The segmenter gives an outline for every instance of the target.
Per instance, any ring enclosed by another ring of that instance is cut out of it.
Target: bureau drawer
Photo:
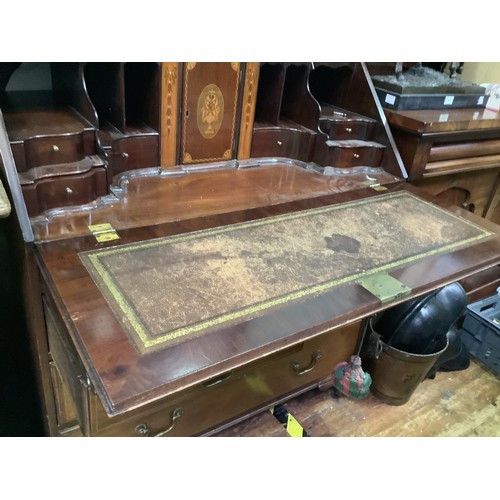
[[[338,168],[350,168],[358,166],[380,167],[386,147],[381,144],[370,141],[346,140],[348,141],[327,141],[328,148],[322,164]]]
[[[110,179],[126,171],[136,169],[154,167],[159,166],[160,162],[159,157],[159,139],[158,135],[146,135],[142,136],[138,135],[123,138],[113,141],[111,151],[109,154],[109,161]]]
[[[251,157],[280,157],[291,158],[303,161],[308,161],[311,148],[314,142],[315,135],[310,131],[302,130],[271,128],[254,129],[252,140],[251,153]]]
[[[106,172],[103,167],[96,167],[85,173],[76,175],[64,175],[47,178],[43,178],[33,183],[21,185],[29,216],[32,217],[41,213],[46,210],[60,207],[86,204],[94,200],[99,196],[107,195],[107,181]]]
[[[36,137],[28,139],[24,142],[24,149],[25,161],[20,160],[21,166],[24,162],[26,169],[28,169],[44,165],[52,165],[65,163],[76,162],[84,158],[84,156],[95,154],[95,148],[93,148],[93,132],[87,133],[83,132],[76,134],[58,135],[50,136]],[[22,151],[19,148],[17,155]],[[15,158],[17,164],[18,158]]]
[[[342,121],[337,120],[321,119],[320,124],[321,129],[327,134],[330,139],[335,140],[345,140],[354,139],[365,140],[370,139],[373,128],[373,123],[366,121],[354,121],[350,120]]]
[[[287,394],[312,384],[331,375],[336,364],[341,361],[348,360],[355,350],[361,325],[358,323],[325,333],[315,338],[273,354],[235,370],[224,373],[217,377],[145,407],[117,417],[108,417],[96,395],[91,398],[90,409],[91,436],[152,436],[170,430],[164,435],[173,436],[189,436],[202,434],[224,423],[242,416],[254,409],[270,405],[279,398]]]

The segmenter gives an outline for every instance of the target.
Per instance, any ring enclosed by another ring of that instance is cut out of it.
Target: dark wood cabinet
[[[471,278],[482,272],[490,272],[500,264],[499,228],[493,222],[454,205],[459,192],[437,199],[406,182],[407,175],[364,63],[93,63],[53,63],[44,65],[51,83],[32,90],[21,90],[22,64],[0,64],[1,101],[0,142],[3,181],[13,199],[24,259],[22,276],[27,315],[48,435],[59,436],[169,436],[208,435],[312,388],[330,389],[334,366],[357,352],[367,319],[391,306],[458,280],[468,280],[468,292],[478,294],[482,287]],[[443,217],[474,234],[468,239],[436,244],[416,256],[403,254],[389,260],[388,241],[405,241],[405,223],[392,220],[405,212],[395,208],[386,227],[380,211],[393,200],[422,204],[427,217]],[[403,285],[388,298],[371,292],[362,279],[385,273]],[[350,241],[370,238],[361,260],[347,247],[334,245],[341,231]],[[121,276],[107,274],[113,267],[98,260],[104,255],[115,256]],[[307,237],[328,226],[328,233]],[[304,273],[304,254],[311,273]]]
[[[385,110],[396,143],[408,173],[408,182],[421,188],[444,202],[461,207],[497,224],[500,222],[500,116],[498,112],[483,108],[463,108],[465,109],[403,111]],[[478,300],[494,293],[500,281],[500,266],[473,278],[474,287],[479,287],[474,299]]]
[[[408,178],[411,183],[422,187],[436,196],[453,197],[459,205],[481,216],[498,223],[500,219],[497,190],[499,186],[500,164],[500,119],[499,113],[486,109],[467,109],[404,111],[384,110],[399,150],[408,172]]]
[[[500,222],[500,115],[497,110],[482,106],[457,108],[401,110],[384,108],[384,112],[408,176],[408,182],[424,190],[442,201],[465,209],[497,224]],[[471,279],[477,291],[474,295],[477,300],[494,293],[500,280],[500,268],[497,267]],[[395,70],[395,63],[368,63],[367,67],[372,75],[386,75],[393,74]],[[440,70],[441,63],[436,64],[424,63],[424,65]],[[404,69],[408,71],[414,63],[404,63]]]

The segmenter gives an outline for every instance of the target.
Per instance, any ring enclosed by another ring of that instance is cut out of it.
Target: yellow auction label
[[[283,426],[284,428],[291,437],[309,437],[309,435],[304,429],[294,416],[282,405],[278,403],[278,405],[271,407],[269,410],[274,416]]]
[[[290,436],[295,437],[303,437],[303,428],[297,420],[289,413],[288,416],[286,428],[287,431]]]

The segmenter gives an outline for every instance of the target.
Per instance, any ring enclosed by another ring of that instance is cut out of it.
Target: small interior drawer
[[[31,184],[21,185],[29,216],[31,217],[39,214],[46,210],[54,208],[86,204],[94,200],[99,196],[103,196],[107,194],[107,183],[106,172],[103,167],[96,167],[85,173],[74,175],[65,175],[46,178],[43,178]]]
[[[370,141],[347,140],[345,141],[327,141],[328,148],[324,164],[330,166],[338,168],[350,168],[358,166],[379,167],[381,165],[385,149],[383,145]]]
[[[251,157],[280,157],[291,158],[302,161],[308,161],[310,152],[315,136],[312,131],[307,130],[293,129],[274,127],[276,128],[255,128],[253,134],[251,152]]]
[[[370,140],[373,128],[373,122],[348,120],[342,121],[338,120],[320,119],[320,128],[327,134],[330,139],[335,140],[347,140],[351,139],[366,140]]]
[[[129,170],[144,168],[155,167],[159,165],[159,135],[138,135],[126,137],[113,141],[111,150],[109,154],[109,160],[110,178]]]
[[[27,169],[44,165],[50,165],[80,161],[85,155],[83,134],[69,134],[63,135],[38,137],[27,139],[24,144],[25,162]]]

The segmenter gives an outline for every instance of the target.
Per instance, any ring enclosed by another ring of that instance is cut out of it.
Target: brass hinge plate
[[[89,229],[95,237],[98,242],[105,242],[115,240],[120,238],[115,229],[108,223],[99,224],[93,225],[88,226]]]
[[[384,304],[408,295],[413,291],[403,283],[386,273],[379,273],[360,279],[358,283],[379,299]]]

